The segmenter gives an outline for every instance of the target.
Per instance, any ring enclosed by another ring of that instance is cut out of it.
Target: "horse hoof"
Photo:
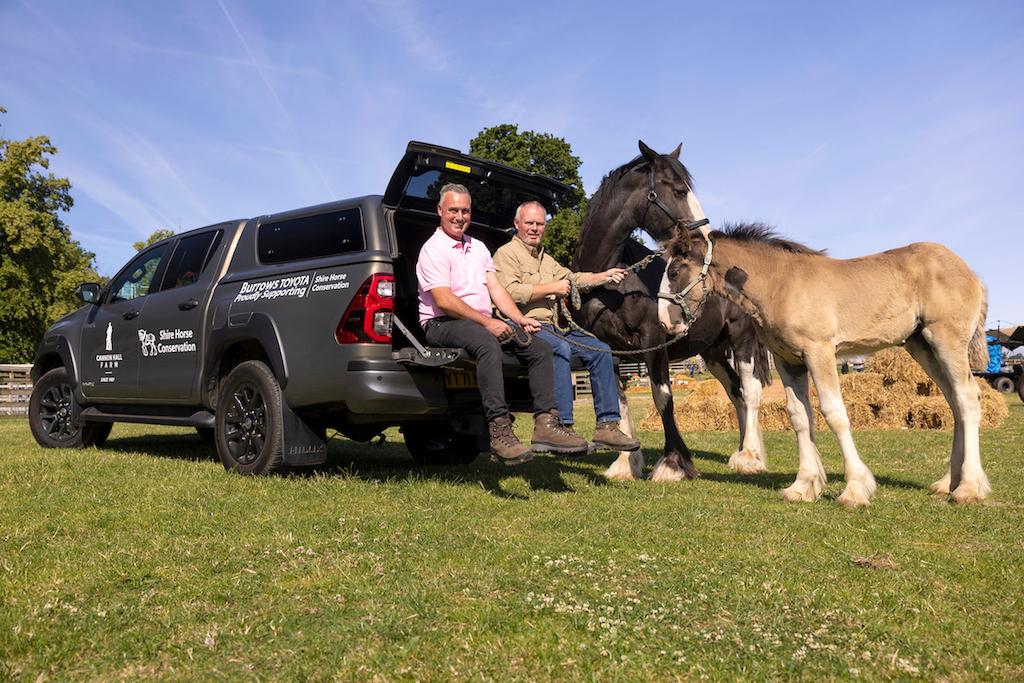
[[[979,502],[985,498],[988,493],[987,486],[980,486],[975,483],[962,482],[952,493],[951,498],[952,502],[959,504],[969,504]]]
[[[782,499],[788,502],[812,502],[817,500],[820,495],[822,487],[806,481],[798,481],[789,487],[781,491]]]
[[[756,454],[747,449],[743,449],[734,453],[729,459],[728,466],[734,472],[747,475],[763,473],[767,471],[765,464],[760,460]]]
[[[870,505],[870,497],[862,484],[850,483],[836,501],[845,508],[852,509],[862,507],[866,507]]]
[[[930,485],[929,490],[931,494],[944,497],[949,496],[950,492],[950,478],[948,475]]]
[[[662,482],[677,482],[685,479],[686,475],[683,469],[673,463],[667,462],[664,457],[659,460],[654,469],[651,476],[651,481]]]

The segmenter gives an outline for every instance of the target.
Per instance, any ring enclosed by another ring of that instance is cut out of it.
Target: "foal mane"
[[[730,223],[726,222],[722,229],[711,233],[713,237],[718,236],[741,242],[755,242],[796,254],[825,255],[827,250],[816,250],[797,242],[780,237],[770,225],[761,222],[739,223]]]

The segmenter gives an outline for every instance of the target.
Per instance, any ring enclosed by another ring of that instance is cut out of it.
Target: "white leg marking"
[[[651,481],[662,482],[675,482],[685,480],[685,474],[682,468],[673,462],[668,462],[663,455],[657,462],[651,476]]]
[[[777,368],[786,388],[786,400],[789,417],[797,437],[799,461],[797,477],[792,485],[781,492],[783,499],[790,502],[813,501],[819,497],[826,482],[826,475],[813,439],[813,415],[809,401],[806,370],[801,369],[797,377],[790,373],[782,363],[777,363]]]
[[[603,473],[606,478],[616,480],[636,480],[644,478],[644,467],[645,463],[642,448],[634,451],[621,451],[616,461]],[[628,436],[633,436],[634,432],[627,397],[620,383],[618,390],[620,413],[620,429]]]

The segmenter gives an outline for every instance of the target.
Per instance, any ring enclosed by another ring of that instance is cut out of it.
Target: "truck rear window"
[[[257,250],[260,261],[264,263],[277,263],[322,257],[364,250],[365,244],[360,211],[357,207],[341,211],[262,224],[259,228],[257,238]]]

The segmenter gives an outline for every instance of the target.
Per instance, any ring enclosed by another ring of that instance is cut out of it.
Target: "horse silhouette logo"
[[[141,344],[142,352],[144,356],[156,356],[158,353],[157,347],[155,341],[155,335],[143,329],[139,329],[138,334],[139,340]]]

